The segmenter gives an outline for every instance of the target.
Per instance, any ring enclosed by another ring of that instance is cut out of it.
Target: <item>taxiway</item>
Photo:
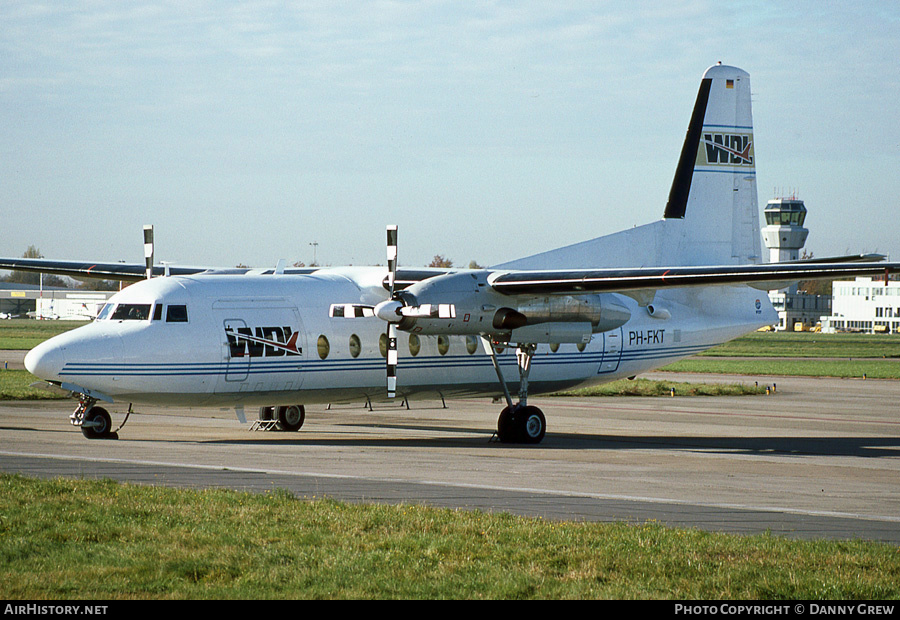
[[[299,433],[249,432],[228,410],[139,408],[113,441],[89,441],[67,421],[73,401],[0,403],[0,471],[36,476],[104,477],[142,483],[189,487],[224,487],[257,491],[285,488],[303,498],[331,497],[350,501],[425,503],[440,507],[502,511],[551,519],[643,522],[650,521],[714,531],[751,534],[765,532],[798,538],[865,539],[900,544],[900,382],[818,378],[689,376],[667,373],[666,379],[772,383],[772,395],[739,397],[581,398],[532,398],[547,413],[548,434],[538,446],[510,446],[491,441],[500,406],[483,399],[414,404],[409,411],[398,403],[369,410],[363,406],[308,407],[305,427]],[[114,428],[121,424],[126,406],[112,408]]]

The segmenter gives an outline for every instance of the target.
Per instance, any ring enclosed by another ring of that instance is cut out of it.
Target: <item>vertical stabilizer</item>
[[[670,192],[663,219],[641,226],[523,258],[496,266],[513,269],[588,268],[597,267],[642,267],[670,265],[724,265],[762,262],[757,192],[749,74],[740,69],[719,64],[708,69],[703,76]]]
[[[683,220],[677,254],[690,263],[707,264],[758,263],[761,259],[754,144],[749,74],[740,69],[719,64],[708,69],[703,78],[664,214],[665,220]]]

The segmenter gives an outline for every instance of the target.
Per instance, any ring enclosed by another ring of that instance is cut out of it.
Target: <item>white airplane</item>
[[[401,269],[397,262],[397,227],[388,226],[388,266],[286,269],[282,263],[270,270],[154,267],[151,228],[145,227],[145,263],[141,265],[75,263],[35,259],[0,259],[0,268],[135,281],[110,299],[94,322],[48,340],[29,352],[24,362],[31,373],[80,399],[72,420],[89,439],[114,436],[110,416],[97,402],[233,407],[243,423],[245,407],[257,407],[284,430],[299,430],[308,404],[477,396],[502,397],[507,401],[498,418],[497,435],[502,442],[541,442],[547,423],[541,410],[528,404],[529,395],[630,377],[693,355],[778,320],[765,292],[802,279],[888,274],[900,268],[873,255],[762,265],[749,80],[744,70],[718,64],[704,74],[663,218],[653,223],[485,269]],[[517,384],[515,399],[508,385]]]

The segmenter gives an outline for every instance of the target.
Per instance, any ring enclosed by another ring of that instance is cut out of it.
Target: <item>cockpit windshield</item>
[[[97,315],[96,320],[101,321],[105,320],[118,321],[145,321],[151,318],[154,322],[163,320],[164,303],[150,304],[106,303]],[[188,317],[186,304],[167,304],[165,308],[165,323],[188,323]]]
[[[151,304],[118,304],[110,316],[110,320],[148,320],[150,316]],[[101,312],[101,315],[105,313]]]

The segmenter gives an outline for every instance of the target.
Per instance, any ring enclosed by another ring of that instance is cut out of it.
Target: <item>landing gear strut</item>
[[[520,383],[517,403],[513,403],[510,393],[500,369],[496,356],[496,350],[493,342],[486,340],[494,368],[504,393],[507,405],[501,412],[498,421],[497,436],[500,442],[509,443],[539,443],[544,437],[546,430],[546,421],[542,412],[539,408],[527,405],[528,379],[532,359],[536,349],[536,344],[518,344],[516,354],[520,378]]]

